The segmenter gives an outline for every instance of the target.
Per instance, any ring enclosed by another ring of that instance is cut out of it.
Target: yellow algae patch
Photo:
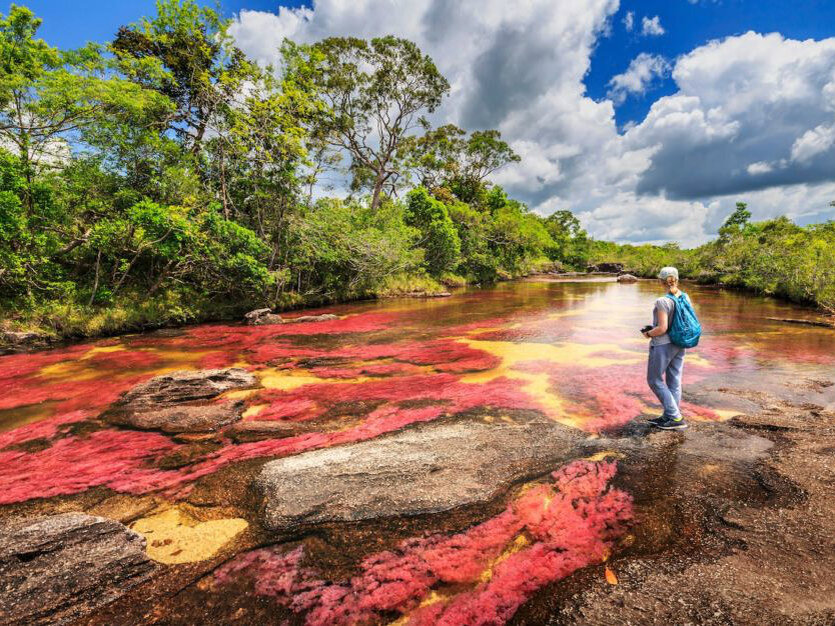
[[[91,358],[97,354],[104,353],[110,353],[122,351],[126,350],[126,347],[122,345],[115,345],[111,346],[107,346],[95,347],[88,350],[85,354],[80,357],[80,360],[85,360]]]
[[[524,382],[525,391],[531,394],[551,418],[573,427],[579,427],[586,418],[569,414],[561,397],[552,391],[547,371],[537,373],[520,371],[517,366],[525,362],[546,361],[561,365],[566,364],[574,364],[589,367],[604,367],[612,365],[639,363],[644,359],[643,355],[638,356],[635,352],[623,349],[614,344],[590,344],[568,343],[557,345],[526,342],[480,341],[466,338],[459,340],[469,347],[486,351],[501,359],[501,364],[490,370],[463,375],[461,381],[465,383],[486,383],[501,377],[505,377]],[[624,358],[614,358],[594,355],[603,352],[622,354]]]
[[[241,399],[245,399],[249,397],[259,391],[259,389],[245,389],[241,390],[236,390],[225,392],[219,396],[226,399],[231,399],[236,400]]]
[[[725,421],[732,418],[744,414],[740,411],[723,409],[712,409],[714,413],[718,415],[721,421]]]
[[[248,527],[248,522],[240,518],[230,518],[200,522],[185,512],[177,508],[171,508],[137,521],[130,528],[143,535],[147,542],[146,551],[153,560],[167,564],[178,564],[196,562],[211,558],[227,543]]]
[[[51,417],[54,413],[56,403],[53,401],[43,403],[13,407],[6,409],[0,410],[0,432],[12,430],[28,424],[33,423]]]
[[[448,602],[451,596],[435,590],[430,590],[430,592],[413,611],[435,604]],[[388,624],[391,626],[406,626],[410,621],[411,617],[411,613],[409,613]]]
[[[298,372],[295,370],[283,370],[272,368],[267,368],[254,373],[260,377],[261,386],[270,389],[275,389],[283,391],[289,391],[310,384],[344,384],[361,383],[375,380],[374,378],[362,376],[348,379],[338,378],[321,378],[311,375],[306,372]]]
[[[688,352],[686,356],[686,362],[689,364],[707,368],[711,368],[715,366],[714,365],[698,353]]]
[[[618,452],[614,451],[606,451],[602,451],[586,457],[583,459],[592,462],[596,462],[604,460],[608,458],[619,459],[624,458],[624,455]]]
[[[523,535],[518,535],[505,549],[497,558],[493,559],[489,565],[479,577],[480,582],[485,583],[490,581],[497,566],[511,556],[528,546],[531,542]]]
[[[587,344],[568,342],[556,345],[544,343],[526,342],[482,341],[464,338],[460,340],[469,347],[486,351],[502,359],[502,365],[490,371],[496,373],[495,377],[505,375],[502,370],[510,369],[521,363],[535,361],[549,361],[559,365],[570,364],[593,368],[638,363],[643,360],[643,355],[640,356],[634,351],[624,349],[615,344],[607,343],[597,343]],[[624,356],[618,358],[607,356],[594,356],[599,353],[612,353]]]
[[[248,408],[242,413],[242,417],[247,418],[258,414],[270,405],[266,404],[259,404],[257,405],[253,405]]]
[[[90,367],[79,360],[73,360],[52,364],[44,367],[39,370],[39,376],[44,378],[55,379],[71,379],[74,381],[84,381],[96,379],[102,376],[102,372]]]

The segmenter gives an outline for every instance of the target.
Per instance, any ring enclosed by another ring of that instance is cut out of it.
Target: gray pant
[[[650,387],[664,407],[664,417],[677,418],[681,416],[680,408],[681,398],[681,381],[683,370],[685,349],[670,343],[650,347],[647,374],[647,382]]]

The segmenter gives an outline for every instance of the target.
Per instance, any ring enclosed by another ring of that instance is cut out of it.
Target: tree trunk
[[[95,274],[95,278],[89,302],[90,307],[92,305],[95,299],[96,294],[99,282],[100,272],[100,268],[101,250],[99,247],[97,254]]]
[[[385,181],[385,177],[382,173],[378,173],[375,180],[375,184],[373,190],[371,206],[371,211],[376,211],[381,203],[382,199],[381,197],[382,193],[383,186]]]

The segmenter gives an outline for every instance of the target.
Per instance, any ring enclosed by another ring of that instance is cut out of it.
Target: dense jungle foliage
[[[329,38],[308,47],[280,41],[281,67],[260,67],[235,47],[219,14],[190,0],[158,0],[157,15],[120,28],[110,43],[60,51],[37,37],[40,21],[28,8],[13,5],[8,16],[0,16],[0,305],[5,327],[44,329],[58,335],[86,335],[235,315],[254,306],[286,307],[351,298],[443,290],[443,285],[484,284],[541,269],[583,269],[590,261],[617,260],[646,276],[673,260],[690,276],[748,287],[802,301],[833,307],[833,223],[801,228],[784,219],[758,224],[731,219],[715,242],[689,252],[671,246],[622,246],[591,240],[569,210],[542,219],[488,180],[493,172],[519,159],[496,130],[467,132],[451,124],[433,129],[423,116],[438,108],[450,87],[431,60],[409,41],[389,36],[377,39]],[[334,178],[347,186],[345,197],[325,197],[322,192]]]

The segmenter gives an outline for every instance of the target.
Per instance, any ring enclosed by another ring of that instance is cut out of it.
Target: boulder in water
[[[570,458],[581,437],[576,431],[537,414],[524,413],[495,420],[474,416],[432,422],[364,442],[307,452],[266,463],[255,483],[265,501],[266,525],[274,531],[287,532],[318,523],[355,521],[397,516],[410,516],[440,512],[463,506],[489,502],[514,483],[547,472]]]
[[[631,274],[626,273],[618,276],[617,278],[617,282],[622,283],[633,283],[638,281],[639,279],[635,276]]]
[[[284,322],[284,321],[280,315],[272,313],[271,308],[262,308],[251,311],[244,316],[246,324],[251,325],[259,325],[280,324]]]
[[[0,624],[61,624],[80,617],[96,608],[112,601],[151,576],[157,567],[145,552],[145,539],[116,521],[79,513],[70,513],[43,517],[0,521]]]
[[[212,432],[240,419],[243,408],[242,401],[209,403],[223,392],[254,386],[256,378],[241,367],[224,369],[193,371],[178,371],[156,377],[131,389],[116,404],[103,414],[103,418],[110,423],[147,430],[159,430],[170,433]]]

